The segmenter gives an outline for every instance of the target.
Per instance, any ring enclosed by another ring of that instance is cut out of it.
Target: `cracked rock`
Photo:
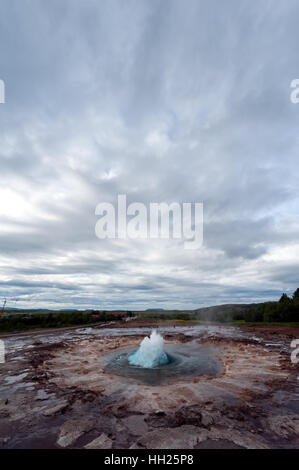
[[[95,439],[85,446],[86,449],[111,449],[112,447],[113,441],[104,433],[102,433],[99,437]]]

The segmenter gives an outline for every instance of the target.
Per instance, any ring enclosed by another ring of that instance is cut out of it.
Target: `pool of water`
[[[162,383],[171,382],[183,377],[202,376],[202,375],[213,376],[221,374],[223,370],[223,366],[221,362],[215,358],[212,348],[196,343],[190,342],[182,344],[169,344],[165,345],[165,351],[169,360],[168,364],[161,365],[151,368],[145,368],[133,365],[129,363],[128,358],[135,350],[131,348],[121,348],[107,355],[105,359],[106,362],[105,367],[106,371],[121,376],[128,378],[147,385],[158,385]]]

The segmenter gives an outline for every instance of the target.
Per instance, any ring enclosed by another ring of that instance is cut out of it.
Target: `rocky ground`
[[[0,448],[149,448],[153,449],[170,448],[299,448],[299,418],[298,365],[292,364],[290,358],[290,341],[299,337],[299,328],[280,328],[264,329],[260,327],[245,329],[226,327],[178,326],[164,325],[160,327],[166,342],[179,343],[205,344],[213,349],[215,357],[223,363],[223,371],[216,377],[201,376],[181,377],[158,386],[145,385],[134,380],[113,374],[105,368],[107,354],[121,347],[136,347],[150,330],[150,324],[145,329],[139,324],[128,324],[123,328],[81,328],[70,331],[13,336],[4,339],[7,353],[5,363],[0,365]]]

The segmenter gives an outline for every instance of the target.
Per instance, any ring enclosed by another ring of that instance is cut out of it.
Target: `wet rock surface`
[[[298,329],[270,329],[257,328],[248,330],[230,327],[206,326],[162,326],[159,330],[169,345],[182,344],[195,348],[203,345],[208,346],[223,365],[222,372],[215,377],[201,374],[190,377],[182,376],[170,383],[153,386],[111,373],[105,368],[107,355],[119,348],[136,348],[143,337],[149,333],[152,328],[133,327],[129,325],[125,328],[80,328],[67,331],[35,335],[13,336],[5,338],[6,362],[0,366],[0,448],[150,448],[154,449],[167,448],[299,448],[299,413],[298,366],[290,362],[290,340],[299,336]]]
[[[95,439],[85,446],[86,449],[111,449],[113,444],[113,441],[104,433],[102,433],[99,437]]]
[[[57,442],[58,446],[63,447],[68,447],[75,443],[77,439],[89,431],[94,428],[95,423],[89,419],[76,419],[70,420],[65,421],[61,427]]]

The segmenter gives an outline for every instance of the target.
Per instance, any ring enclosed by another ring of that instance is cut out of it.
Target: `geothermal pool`
[[[299,415],[298,366],[290,362],[291,340],[298,336],[299,329],[272,327],[270,331],[262,327],[240,328],[221,326],[188,325],[180,323],[168,326],[165,322],[143,325],[137,322],[99,327],[78,328],[59,331],[30,333],[4,337],[7,359],[0,367],[0,448],[34,448],[175,449],[234,447],[257,448],[299,448]],[[157,328],[164,341],[155,336],[150,339],[153,328]]]
[[[205,375],[210,376],[215,376],[219,374],[223,371],[223,365],[220,361],[215,359],[212,348],[197,343],[192,341],[184,344],[172,344],[164,345],[164,341],[162,336],[154,330],[149,337],[145,336],[138,349],[126,348],[121,348],[107,355],[107,359],[106,370],[120,376],[126,377],[148,385],[157,385],[168,382],[174,381],[184,376],[188,377]]]

